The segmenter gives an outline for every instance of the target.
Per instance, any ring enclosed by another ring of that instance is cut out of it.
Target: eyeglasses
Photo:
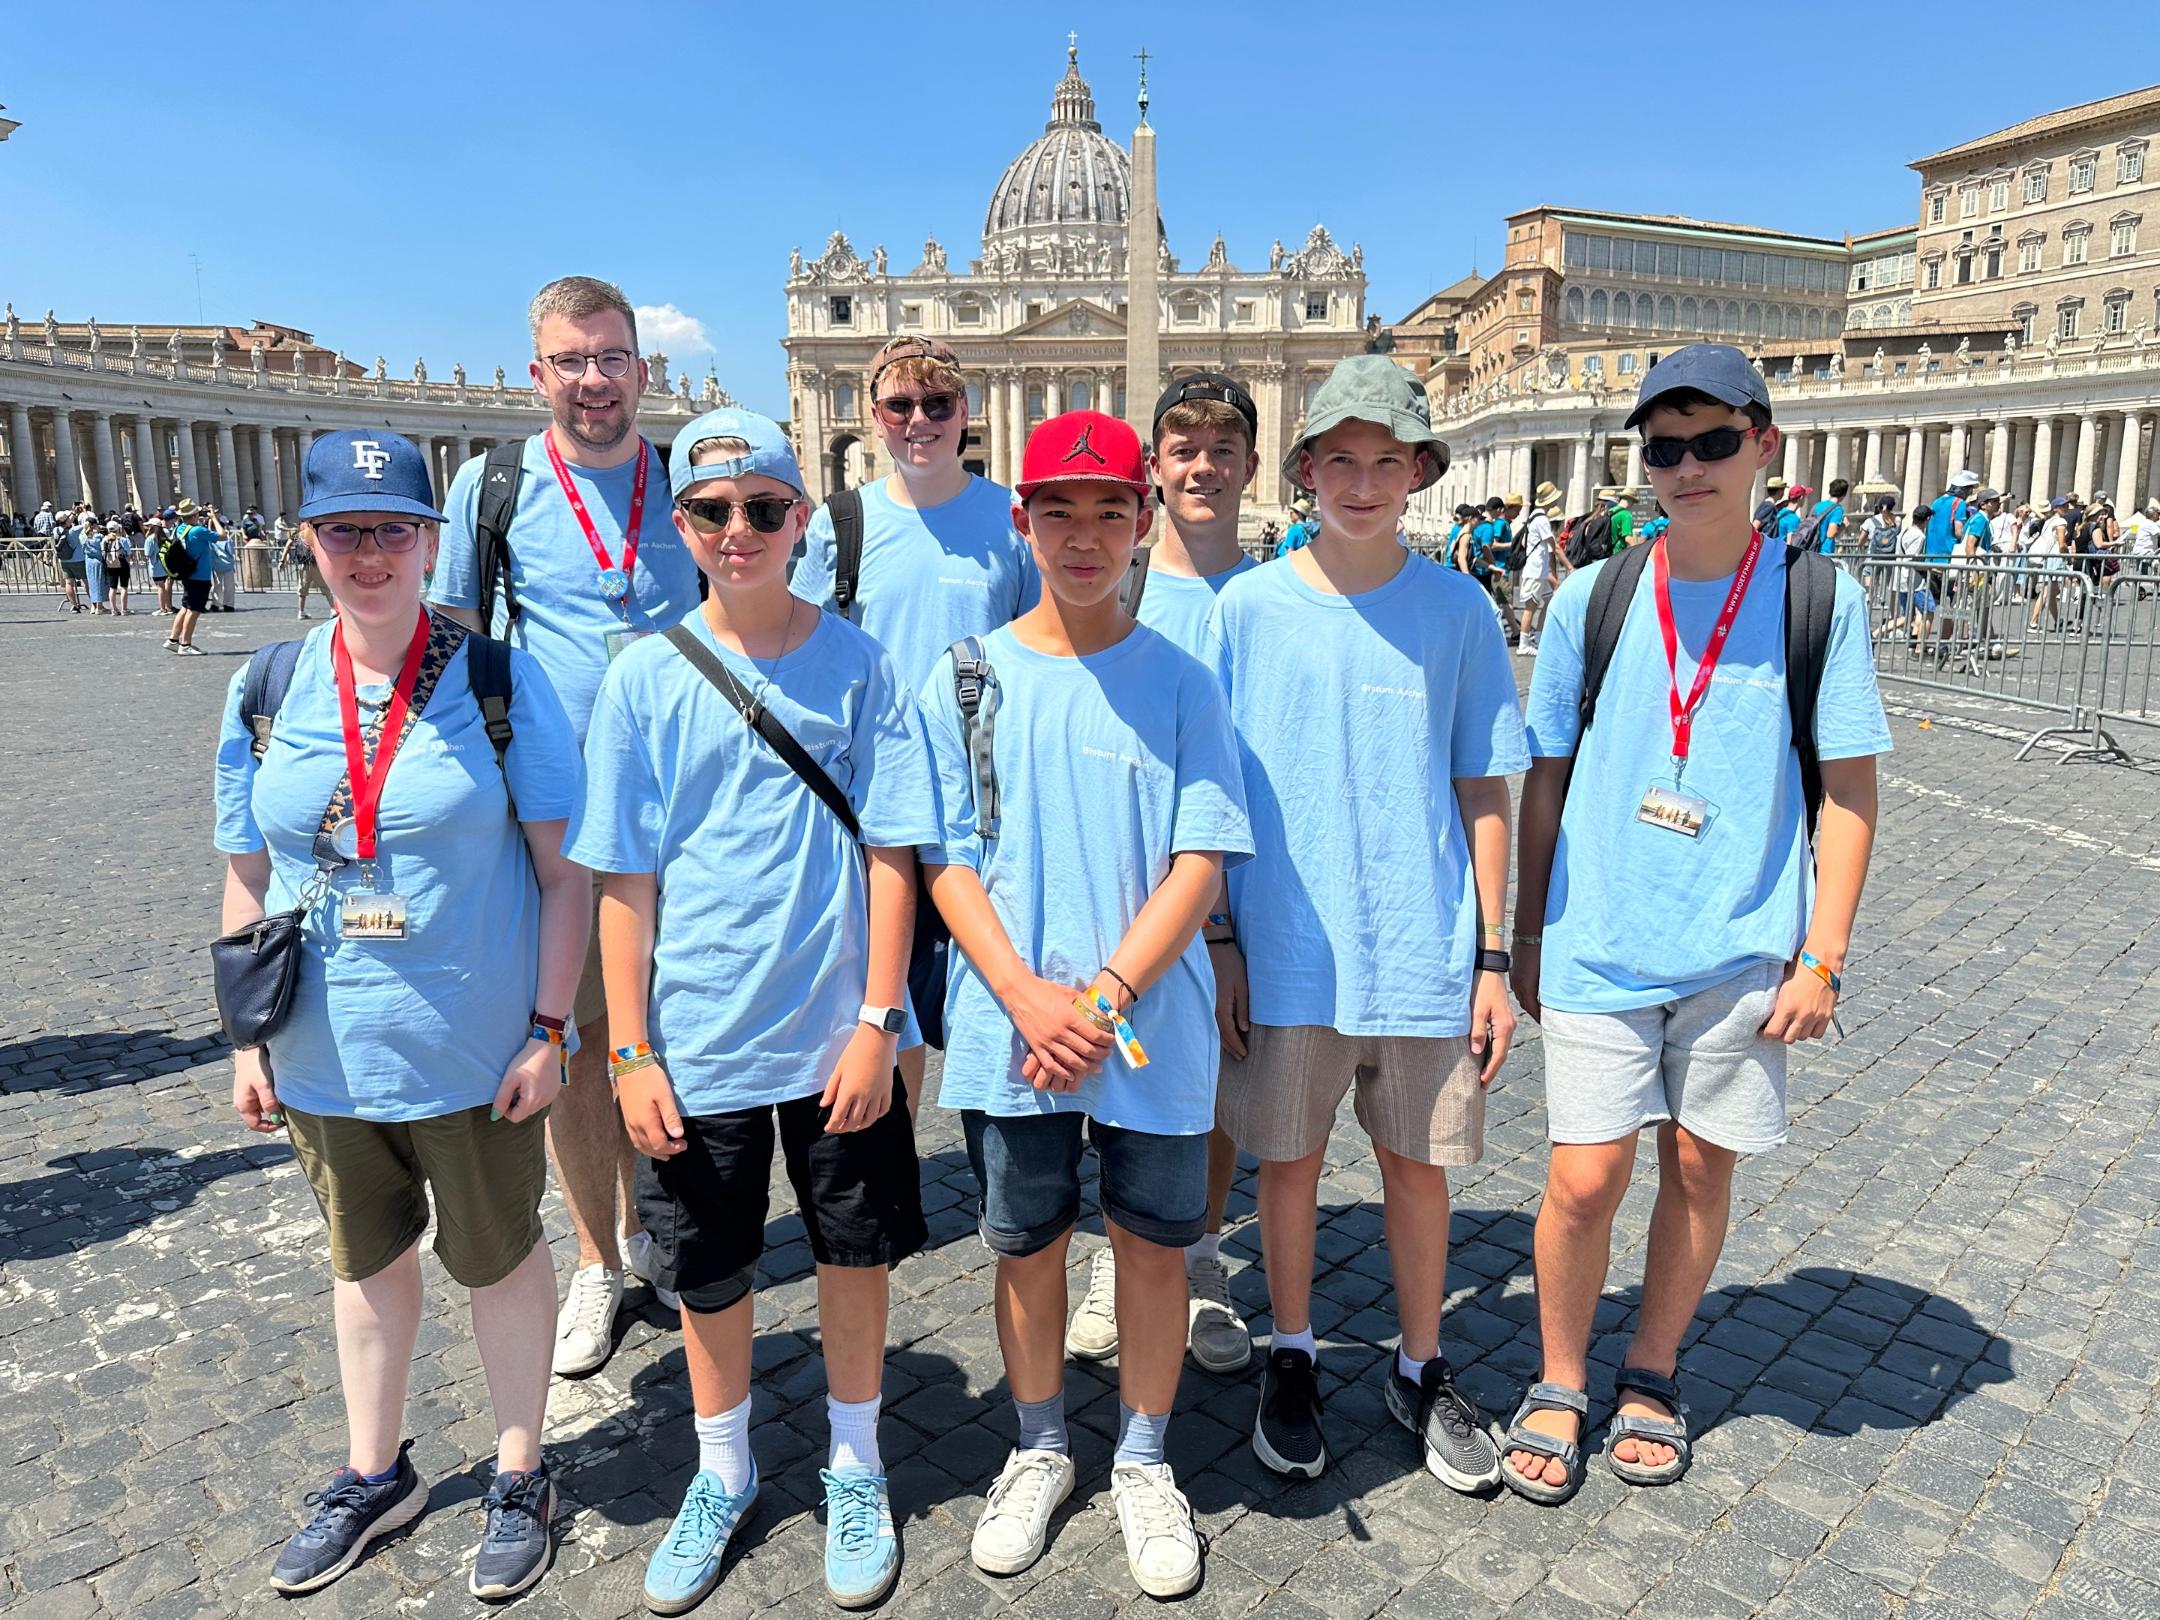
[[[887,425],[898,428],[907,426],[918,407],[925,420],[935,423],[945,422],[952,417],[960,396],[953,391],[939,391],[920,396],[892,395],[876,402],[877,413]]]
[[[577,381],[583,376],[589,364],[597,367],[601,376],[608,379],[620,379],[629,374],[637,358],[634,351],[617,348],[594,354],[567,352],[546,356],[546,363],[559,379],[566,381]]]
[[[365,526],[339,522],[313,524],[314,539],[327,552],[342,555],[356,551],[364,537],[373,536],[378,550],[387,553],[403,553],[411,550],[420,538],[423,526],[415,522],[396,521],[375,525]]]
[[[1707,463],[1729,459],[1739,451],[1746,440],[1756,436],[1758,429],[1739,430],[1728,427],[1719,427],[1688,439],[1665,437],[1645,439],[1641,458],[1647,466],[1662,469],[1677,467],[1685,456],[1693,454],[1698,462]]]
[[[726,530],[738,505],[752,530],[762,534],[774,534],[782,528],[790,511],[797,503],[796,499],[766,496],[749,498],[739,502],[720,498],[684,497],[675,504],[701,533],[716,534]]]

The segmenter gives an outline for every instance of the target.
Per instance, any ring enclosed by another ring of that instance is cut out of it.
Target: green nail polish
[[[498,1109],[491,1106],[490,1113],[491,1122],[499,1121],[502,1117]]]

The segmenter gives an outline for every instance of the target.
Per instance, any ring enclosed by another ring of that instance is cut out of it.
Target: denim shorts
[[[1200,1238],[1206,1226],[1207,1134],[1167,1135],[1132,1130],[1096,1121],[1076,1110],[999,1117],[973,1109],[961,1111],[970,1164],[982,1190],[979,1219],[982,1241],[998,1255],[1021,1258],[1043,1250],[1073,1226],[1081,1209],[1080,1161],[1084,1131],[1099,1160],[1099,1201],[1105,1218],[1145,1241],[1181,1249]]]

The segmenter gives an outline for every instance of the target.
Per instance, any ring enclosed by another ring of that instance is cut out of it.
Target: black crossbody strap
[[[687,624],[679,623],[664,633],[666,638],[708,682],[718,689],[752,729],[761,736],[796,776],[830,809],[852,838],[861,839],[859,822],[845,795],[824,770],[769,710],[763,707]]]

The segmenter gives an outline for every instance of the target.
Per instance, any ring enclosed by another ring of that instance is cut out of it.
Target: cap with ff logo
[[[1132,428],[1121,420],[1093,410],[1077,410],[1045,420],[1029,434],[1023,454],[1022,473],[1014,491],[1023,502],[1045,485],[1058,482],[1100,481],[1123,485],[1144,493],[1151,490],[1140,440]]]
[[[386,512],[442,523],[444,516],[435,505],[426,457],[412,441],[391,431],[343,430],[328,433],[312,442],[302,463],[300,520],[312,520],[340,513]]]

